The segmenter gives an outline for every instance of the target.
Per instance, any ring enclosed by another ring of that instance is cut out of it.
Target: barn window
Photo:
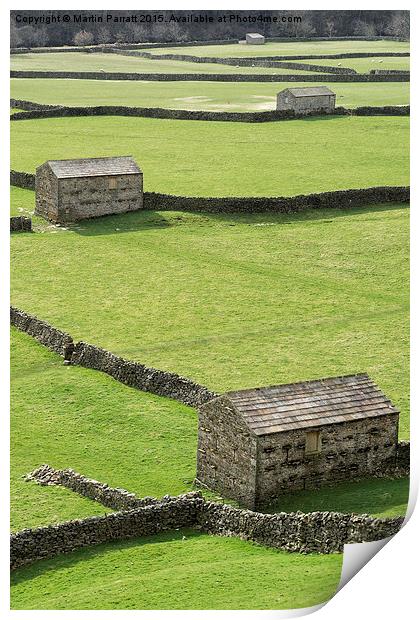
[[[285,97],[285,103],[288,103],[288,97]]]
[[[306,433],[305,451],[305,455],[314,455],[320,453],[321,449],[321,435],[320,431],[311,431]]]
[[[109,189],[117,189],[117,178],[113,177],[110,177],[109,180]]]

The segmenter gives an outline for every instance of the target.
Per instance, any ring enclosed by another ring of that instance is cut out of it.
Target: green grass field
[[[151,49],[150,52],[155,54],[176,53],[187,55],[223,57],[260,56],[272,56],[281,55],[285,56],[296,55],[305,55],[367,52],[375,53],[392,52],[409,52],[409,43],[385,40],[375,41],[359,41],[324,41],[284,42],[268,42],[264,45],[244,45],[234,44],[199,46],[164,48]]]
[[[275,196],[384,185],[400,185],[408,183],[408,137],[409,119],[404,117],[313,117],[303,120],[258,124],[170,120],[120,117],[82,117],[18,121],[11,124],[11,165],[13,169],[29,172],[48,159],[132,154],[143,170],[145,188],[149,191],[195,196]]]
[[[271,507],[272,512],[286,511],[291,512],[299,510],[304,512],[319,511],[336,511],[346,513],[353,512],[371,514],[377,517],[392,517],[406,514],[409,492],[409,478],[391,479],[382,479],[373,479],[357,482],[347,482],[331,487],[322,488],[315,491],[303,491],[281,497],[275,506]]]
[[[333,59],[322,59],[310,61],[297,61],[295,62],[310,63],[323,66],[346,67],[354,69],[359,73],[369,73],[370,70],[377,69],[408,70],[410,69],[410,57],[368,57],[366,58],[355,58]]]
[[[231,83],[209,82],[129,82],[90,80],[34,79],[11,79],[11,96],[16,99],[21,99],[43,103],[75,106],[120,105],[136,107],[159,107],[177,109],[221,111],[231,111],[235,112],[272,110],[276,108],[276,94],[287,87],[306,87],[309,83]],[[409,105],[409,82],[390,82],[388,83],[324,83],[337,94],[337,105],[346,107],[396,105]],[[320,85],[311,82],[310,86]]]
[[[236,539],[212,537],[190,530],[183,530],[153,537],[83,550],[16,571],[12,576],[12,609],[282,609],[308,607],[325,601],[334,595],[340,578],[342,555],[308,555],[288,554]]]
[[[58,468],[71,467],[79,472],[114,486],[123,487],[141,496],[150,495],[161,497],[167,493],[177,494],[191,489],[195,471],[197,420],[195,411],[169,399],[161,398],[126,387],[101,373],[80,368],[64,366],[60,357],[50,352],[25,334],[12,330],[12,351],[11,524],[13,530],[108,512],[103,506],[60,487],[44,487],[24,480],[23,476],[44,462]]]
[[[169,60],[156,60],[144,58],[106,53],[87,53],[79,52],[53,53],[11,55],[11,70],[40,71],[98,71],[136,73],[209,73],[248,74],[252,73],[263,74],[291,73],[290,69],[253,67],[239,67],[223,65],[215,63],[198,63]],[[308,73],[304,70],[293,70],[292,73]]]
[[[398,204],[352,211],[311,211],[298,215],[198,215],[164,212],[140,212],[80,223],[69,231],[47,226],[43,234],[20,234],[12,236],[12,303],[71,333],[75,339],[83,339],[131,359],[184,374],[219,391],[367,371],[402,411],[400,435],[408,437],[407,294],[401,286],[408,281],[408,209]],[[22,190],[13,191],[23,205]]]

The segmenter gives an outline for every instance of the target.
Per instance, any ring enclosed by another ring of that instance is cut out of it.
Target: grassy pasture
[[[231,57],[275,56],[304,55],[368,52],[374,53],[393,52],[409,52],[409,43],[385,40],[375,41],[357,40],[359,41],[329,41],[279,42],[268,42],[264,45],[244,45],[234,44],[182,47],[150,49],[151,53],[160,54],[171,53],[188,54],[198,56]]]
[[[57,53],[45,53],[11,55],[11,70],[40,71],[98,71],[136,73],[209,73],[248,74],[253,73],[264,74],[291,73],[290,69],[251,67],[239,67],[207,63],[199,64],[191,62],[168,60],[154,60],[145,58],[105,53],[89,53],[79,52]],[[293,73],[308,73],[304,70],[294,70]]]
[[[16,99],[22,99],[42,103],[75,106],[120,105],[136,107],[159,107],[177,109],[242,112],[271,110],[276,108],[276,94],[285,88],[320,85],[315,83],[230,83],[208,82],[132,82],[84,80],[44,79],[30,79],[20,78],[11,80],[11,96]],[[388,83],[324,83],[337,94],[337,105],[346,107],[396,105],[409,105],[409,82],[390,82]]]
[[[368,73],[373,69],[410,70],[410,57],[369,57],[367,58],[355,58],[333,59],[322,59],[310,61],[295,61],[297,62],[314,64],[324,66],[346,67],[354,69],[359,73]]]
[[[80,368],[64,366],[60,357],[50,352],[24,333],[12,330],[12,352],[11,523],[13,530],[97,514],[109,511],[101,505],[60,487],[44,487],[23,480],[22,476],[45,462],[58,468],[70,467],[84,474],[112,485],[125,488],[141,496],[150,495],[178,494],[191,488],[195,472],[197,422],[195,411],[169,399],[161,398],[126,387],[101,373]]]
[[[284,511],[291,512],[299,510],[305,512],[318,511],[337,511],[345,513],[355,512],[372,514],[378,517],[390,517],[405,515],[409,496],[409,478],[399,479],[371,479],[360,482],[349,482],[334,486],[320,489],[314,492],[304,491],[284,496],[272,508],[272,512]]]
[[[380,185],[399,185],[408,183],[408,135],[409,119],[404,117],[313,117],[303,120],[258,124],[171,120],[119,117],[79,117],[20,121],[11,123],[11,165],[13,169],[29,172],[48,159],[132,154],[144,171],[145,188],[150,191],[197,196],[276,196]]]
[[[12,235],[12,303],[71,333],[74,338],[86,340],[121,355],[188,376],[219,391],[367,371],[401,410],[400,437],[408,437],[408,380],[407,353],[408,209],[398,205],[342,211],[332,210],[291,215],[198,215],[164,212],[140,212],[80,223],[67,231],[46,226],[45,233]],[[12,192],[23,205],[22,189]]]
[[[12,609],[281,609],[307,607],[326,601],[335,593],[341,574],[342,555],[310,555],[288,554],[236,539],[213,537],[188,529],[139,540],[100,546],[79,551],[18,570],[12,576]]]

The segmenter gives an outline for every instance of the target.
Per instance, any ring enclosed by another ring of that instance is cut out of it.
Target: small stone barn
[[[199,410],[199,420],[197,466],[197,481],[251,509],[266,505],[285,493],[314,488],[360,477],[368,477],[395,466],[398,437],[399,412],[366,374],[359,374],[291,384],[229,392],[206,403]]]
[[[35,213],[51,221],[64,223],[111,214],[122,213],[143,208],[143,174],[131,156],[112,157],[47,161],[36,170],[35,184],[36,198],[36,206]]]
[[[292,111],[301,114],[306,114],[314,112],[331,112],[335,110],[336,94],[328,88],[324,86],[317,87],[287,88],[277,94],[277,110]]]
[[[246,44],[255,45],[260,45],[265,44],[265,37],[262,35],[258,33],[247,33],[245,37]]]

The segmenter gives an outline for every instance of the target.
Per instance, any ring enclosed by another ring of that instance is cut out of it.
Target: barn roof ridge
[[[132,155],[122,155],[118,156],[93,157],[87,158],[76,158],[53,160],[55,159],[47,160],[43,165],[48,165],[57,178],[67,178],[90,177],[125,174],[140,174],[141,170]]]
[[[293,96],[298,97],[314,96],[327,95],[336,95],[332,90],[325,86],[317,86],[315,87],[288,87],[279,92],[283,92],[287,91],[290,92]]]
[[[221,396],[228,400],[254,435],[264,435],[291,430],[308,428],[353,421],[400,413],[366,372],[290,383],[227,392]]]

